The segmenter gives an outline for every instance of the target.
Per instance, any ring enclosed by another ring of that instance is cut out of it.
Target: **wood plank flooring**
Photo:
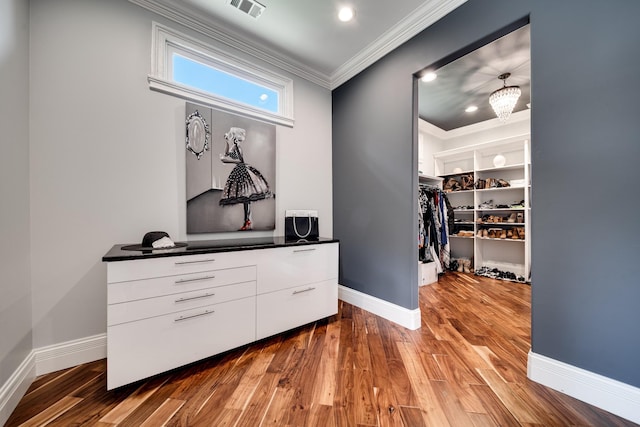
[[[459,273],[448,273],[436,284],[420,288],[421,329],[411,331],[341,301],[335,316],[212,358],[108,392],[105,379],[106,361],[102,360],[42,376],[36,379],[8,421],[6,426],[293,426],[456,426],[631,426],[635,424],[530,381],[526,377],[527,354],[530,347],[530,289],[528,285],[500,281]]]

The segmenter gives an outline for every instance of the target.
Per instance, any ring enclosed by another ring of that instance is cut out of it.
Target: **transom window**
[[[276,113],[278,112],[278,95],[277,91],[222,71],[176,53],[172,57],[172,77],[174,82],[200,89],[204,91],[249,105]]]
[[[153,23],[152,56],[152,71],[148,78],[151,89],[160,91],[189,100],[213,106],[225,110],[242,114],[278,124],[293,126],[293,87],[292,80],[278,75],[269,70],[260,67],[156,23]]]

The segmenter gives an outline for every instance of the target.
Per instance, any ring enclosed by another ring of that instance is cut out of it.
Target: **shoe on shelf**
[[[506,238],[514,239],[513,238],[513,231],[512,229],[508,229],[506,233]]]
[[[461,186],[459,182],[454,178],[452,177],[448,177],[450,178],[446,178],[443,184],[443,191],[448,192],[457,191],[461,190]]]
[[[462,273],[464,270],[464,264],[463,266],[464,260],[462,259],[458,259],[457,262],[458,266],[456,271]]]
[[[516,215],[516,222],[519,223],[524,223],[524,216],[522,212],[518,212]]]
[[[506,239],[507,235],[506,230],[503,229],[500,233],[500,234],[499,238],[502,239]]]
[[[482,209],[492,209],[494,208],[494,204],[492,199],[489,200],[484,202],[482,202],[479,206],[479,208]]]
[[[517,218],[517,216],[515,212],[509,215],[506,221],[506,222],[511,223],[515,223]]]
[[[488,236],[488,230],[486,229],[482,229],[482,236],[483,238],[487,238]]]

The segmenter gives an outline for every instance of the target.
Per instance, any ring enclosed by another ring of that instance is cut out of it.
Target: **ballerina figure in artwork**
[[[230,163],[235,164],[227,179],[219,204],[222,206],[232,205],[242,203],[244,206],[244,224],[238,231],[246,231],[252,229],[251,213],[250,203],[272,197],[273,197],[270,187],[263,175],[255,168],[245,162],[240,144],[245,140],[246,134],[245,128],[231,127],[229,131],[225,133],[226,147],[224,154],[220,154],[220,158],[223,163]]]

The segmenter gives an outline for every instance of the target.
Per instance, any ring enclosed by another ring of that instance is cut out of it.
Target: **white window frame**
[[[150,89],[176,96],[187,100],[207,105],[233,113],[237,113],[272,123],[293,127],[294,123],[293,104],[293,81],[287,78],[209,45],[158,23],[152,22],[152,33],[151,73],[147,76]],[[172,74],[172,56],[174,52],[235,76],[276,91],[278,95],[278,112],[273,112],[181,84],[173,81]]]

